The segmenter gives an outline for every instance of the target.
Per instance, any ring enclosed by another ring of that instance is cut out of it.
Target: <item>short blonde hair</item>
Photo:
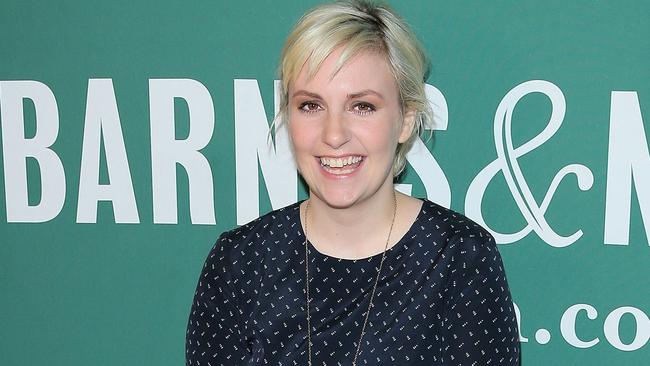
[[[337,64],[338,71],[349,59],[363,51],[375,51],[385,56],[398,87],[402,114],[406,111],[415,112],[415,120],[412,134],[404,143],[398,144],[393,165],[393,173],[396,177],[402,172],[406,164],[406,155],[425,124],[432,120],[432,112],[425,94],[425,81],[428,76],[429,64],[423,49],[412,31],[404,21],[386,5],[361,0],[337,2],[318,6],[306,13],[298,22],[288,37],[282,52],[279,71],[281,82],[281,100],[277,120],[282,123],[287,123],[289,85],[297,78],[303,66],[308,68],[307,73],[310,78],[316,73],[324,60],[338,47],[344,47]]]

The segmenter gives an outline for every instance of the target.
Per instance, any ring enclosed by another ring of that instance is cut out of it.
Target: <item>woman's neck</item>
[[[392,186],[385,192],[379,192],[372,198],[355,204],[347,208],[336,208],[319,199],[316,195],[312,195],[303,210],[306,214],[302,221],[307,220],[306,227],[308,238],[317,250],[323,253],[337,258],[354,259],[365,258],[383,251],[386,245],[390,229],[400,211],[397,202],[397,195]]]

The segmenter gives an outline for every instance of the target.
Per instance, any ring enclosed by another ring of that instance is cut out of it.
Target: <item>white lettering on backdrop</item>
[[[534,230],[540,238],[553,247],[566,247],[579,239],[583,233],[579,230],[568,236],[559,235],[549,225],[544,215],[560,183],[567,175],[572,174],[576,176],[579,188],[584,191],[590,189],[593,184],[593,174],[586,166],[578,164],[570,164],[559,170],[554,177],[541,204],[537,203],[520,168],[517,159],[548,141],[559,129],[564,118],[566,107],[564,95],[558,87],[548,81],[538,80],[531,80],[518,85],[506,94],[497,108],[494,119],[494,139],[498,158],[479,172],[468,188],[465,204],[465,213],[492,233],[498,243],[504,244],[517,242]],[[482,199],[488,185],[498,172],[502,173],[520,211],[528,224],[517,233],[501,233],[488,226],[482,215]],[[546,127],[536,136],[519,147],[514,147],[512,137],[512,113],[517,103],[529,93],[542,93],[550,99],[552,107],[551,117]]]
[[[589,348],[599,343],[600,339],[596,338],[588,340],[583,340],[579,338],[576,332],[576,322],[577,316],[581,311],[585,311],[588,319],[593,320],[597,319],[597,310],[592,306],[588,304],[575,304],[567,309],[562,316],[560,323],[560,327],[561,333],[565,340],[571,345],[577,348]]]
[[[210,164],[200,150],[207,146],[211,139],[215,120],[213,103],[209,91],[202,83],[191,79],[151,79],[149,83],[150,101],[151,152],[152,172],[153,215],[154,223],[177,224],[177,192],[176,163],[185,169],[188,179],[190,214],[192,224],[216,224],[213,193],[213,177]],[[174,98],[180,98],[186,103],[189,114],[189,134],[185,140],[177,140],[175,136]]]
[[[77,212],[77,223],[96,223],[97,215],[97,206],[99,201],[110,201],[113,205],[115,223],[140,223],[131,177],[112,80],[108,79],[90,79],[88,83],[87,99],[81,160]],[[100,146],[103,138],[109,184],[99,184]]]
[[[421,139],[416,139],[413,146],[407,155],[407,160],[422,182],[426,192],[427,198],[447,208],[451,207],[451,188],[447,178],[442,169]],[[448,125],[448,108],[446,100],[441,91],[433,86],[426,84],[425,91],[434,115],[434,120],[424,127],[425,133],[425,140],[427,135],[426,130],[446,130]],[[397,184],[395,188],[402,192],[410,195],[412,188],[410,184]]]
[[[650,318],[641,310],[637,308],[629,306],[622,306],[611,311],[607,316],[603,324],[603,332],[609,344],[620,350],[629,352],[638,350],[645,346],[650,339]],[[576,304],[569,307],[563,314],[560,321],[560,329],[562,336],[567,343],[576,348],[590,348],[601,342],[597,336],[587,340],[582,339],[577,335],[576,326],[578,315],[584,310],[588,319],[593,321],[597,319],[598,315],[598,311],[591,304]],[[620,326],[621,318],[626,314],[632,315],[634,319],[636,331],[634,337],[631,342],[626,343],[621,340],[620,331]]]
[[[22,80],[20,81],[0,81],[0,117],[2,125],[2,142],[7,221],[31,223],[46,222],[56,217],[64,206],[66,193],[66,183],[63,165],[57,154],[50,148],[57,139],[59,124],[58,108],[54,95],[49,87],[41,82]],[[27,158],[36,159],[40,172],[40,202],[35,205],[28,205]],[[29,139],[25,135],[25,124],[23,106],[24,100],[29,100],[34,104],[36,130],[35,135]]]
[[[275,209],[297,202],[298,182],[296,168],[291,151],[287,129],[282,126],[279,121],[274,124],[275,130],[275,143],[271,140],[270,129],[258,84],[256,80],[248,80],[236,79],[234,83],[236,185],[237,223],[243,224],[259,216],[259,196],[258,163],[262,173],[271,205]],[[274,84],[274,115],[278,113],[280,99],[279,90],[279,84],[276,80]]]
[[[650,159],[638,96],[636,92],[613,91],[611,97],[608,161],[605,215],[604,242],[608,244],[619,245],[627,245],[629,241],[629,236],[632,181],[636,189],[638,202],[645,228],[646,236],[650,242]]]
[[[557,172],[541,204],[537,205],[515,160],[546,141],[558,130],[564,117],[565,101],[561,90],[550,82],[534,80],[519,84],[507,94],[497,108],[494,128],[498,159],[480,171],[468,189],[465,205],[466,214],[484,224],[481,214],[481,202],[487,185],[497,173],[502,172],[528,225],[516,233],[504,234],[492,230],[499,243],[509,243],[522,238],[533,231],[553,247],[565,247],[576,241],[582,233],[581,229],[566,237],[555,233],[543,217],[561,180],[570,173],[577,176],[579,189],[588,190],[594,181],[591,171],[581,164],[569,164]],[[152,184],[154,223],[177,223],[176,163],[184,168],[188,175],[190,215],[193,224],[215,224],[212,170],[208,160],[200,151],[210,143],[214,127],[214,108],[209,91],[199,81],[188,79],[153,79],[149,81],[150,97]],[[66,182],[63,164],[52,147],[58,135],[59,119],[56,99],[48,86],[35,80],[0,81],[0,109],[7,222],[43,222],[53,219],[60,213],[66,198]],[[98,201],[109,201],[113,203],[116,222],[140,222],[111,79],[89,79],[77,211],[77,222],[95,222]],[[235,136],[237,201],[237,222],[242,223],[259,215],[258,162],[273,209],[297,200],[297,180],[285,128],[278,129],[274,145],[269,145],[269,125],[256,80],[235,80]],[[637,93],[613,91],[611,98],[610,135],[605,214],[605,244],[628,245],[632,188],[634,183],[647,237],[650,236],[650,159]],[[553,107],[551,119],[541,134],[515,149],[510,134],[512,109],[521,98],[534,91],[548,95]],[[451,191],[444,172],[421,140],[417,140],[407,159],[423,183],[427,197],[447,207],[451,204]],[[448,123],[447,104],[442,92],[427,84],[427,93],[437,118],[427,129],[446,130]],[[189,136],[178,141],[175,136],[174,98],[185,100],[189,113]],[[34,159],[40,172],[40,202],[30,205],[28,197],[27,159]],[[110,184],[98,184],[100,139],[104,138]],[[34,104],[36,132],[32,137],[26,137],[23,104],[26,100]],[[278,109],[277,83],[275,83],[274,112]],[[410,193],[410,185],[397,185],[398,190]]]

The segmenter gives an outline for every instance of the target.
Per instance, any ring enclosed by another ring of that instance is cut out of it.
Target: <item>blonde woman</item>
[[[404,169],[406,153],[431,113],[424,90],[428,62],[410,28],[390,8],[361,1],[321,5],[303,16],[287,39],[281,58],[282,97],[278,128],[288,128],[297,165],[309,188],[309,199],[265,215],[245,225],[222,234],[208,256],[199,281],[188,324],[186,351],[187,365],[518,365],[520,356],[516,320],[502,263],[493,238],[481,227],[461,215],[430,202],[395,192],[394,179]]]

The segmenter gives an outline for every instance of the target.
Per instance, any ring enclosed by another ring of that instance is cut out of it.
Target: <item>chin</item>
[[[314,195],[321,201],[329,206],[334,208],[341,209],[349,208],[353,206],[361,200],[362,196],[359,192],[354,193],[352,192],[324,192],[314,192]]]

